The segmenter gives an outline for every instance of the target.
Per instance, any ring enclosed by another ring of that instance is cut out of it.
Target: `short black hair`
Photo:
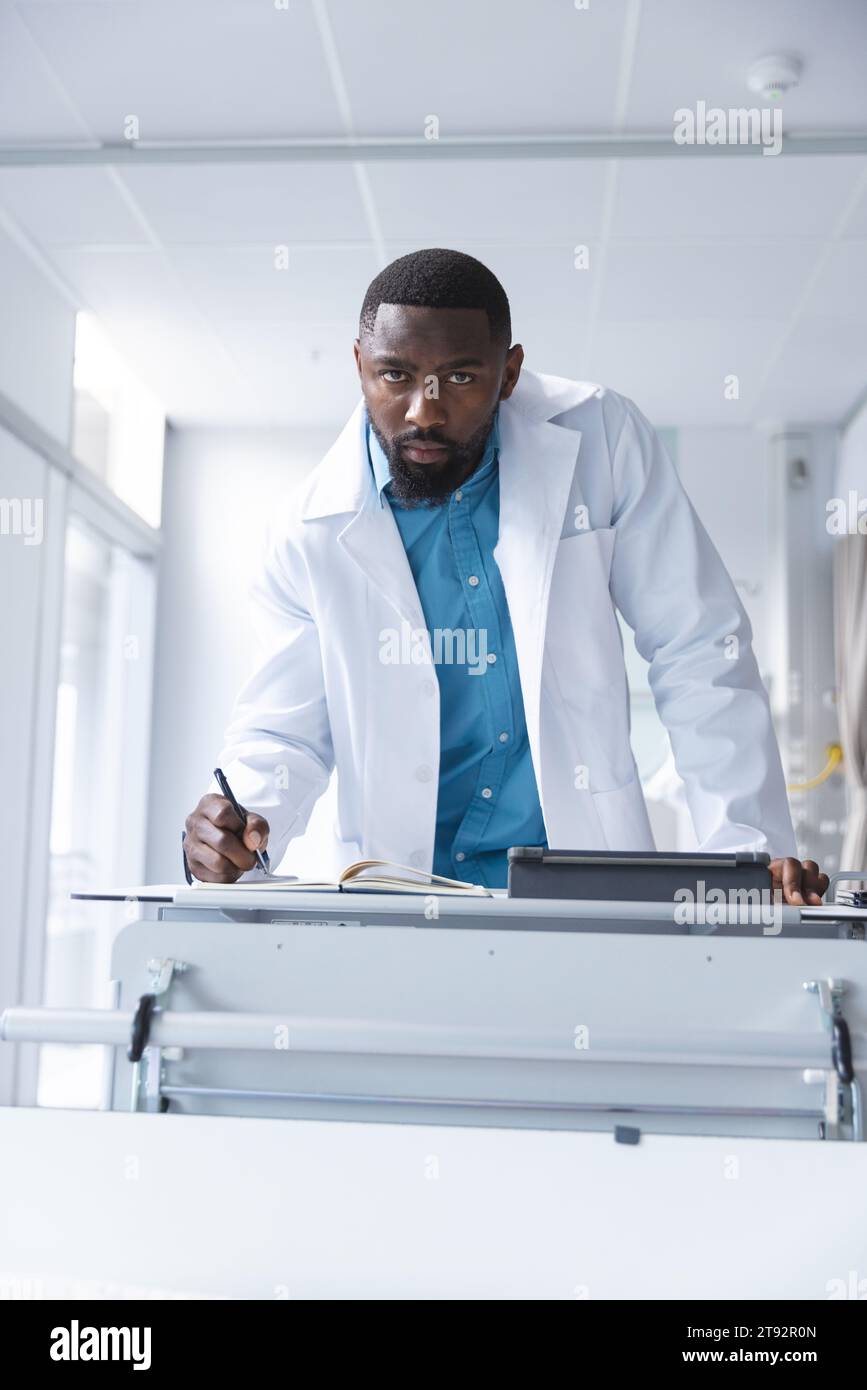
[[[492,339],[504,340],[506,349],[511,345],[511,325],[509,301],[499,280],[482,262],[462,252],[441,248],[427,248],[403,256],[393,261],[376,276],[367,289],[360,315],[359,334],[373,332],[378,307],[381,303],[436,308],[463,308],[483,310],[487,313]]]

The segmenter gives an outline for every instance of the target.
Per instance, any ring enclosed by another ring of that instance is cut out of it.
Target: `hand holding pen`
[[[217,768],[213,773],[223,795],[209,794],[202,797],[194,811],[187,818],[185,831],[182,836],[184,871],[188,883],[192,883],[193,875],[201,881],[223,883],[234,882],[245,872],[257,865],[265,872],[270,872],[270,862],[266,847],[269,831],[268,822],[262,817],[245,810],[236,799],[222,770]]]

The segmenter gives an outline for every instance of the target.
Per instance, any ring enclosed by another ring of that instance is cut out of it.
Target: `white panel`
[[[249,394],[249,390],[213,328],[197,310],[176,271],[162,253],[153,249],[104,251],[57,248],[52,258],[97,316],[115,348],[150,387],[171,417],[186,411],[208,420],[211,410],[229,407]]]
[[[352,109],[354,131],[358,134],[424,134],[424,122],[431,113],[440,119],[440,134],[498,134],[609,129],[613,120],[618,70],[627,6],[625,0],[610,0],[579,11],[570,0],[505,0],[443,0],[435,5],[416,4],[398,10],[390,0],[330,0],[329,10]]]
[[[148,166],[123,170],[123,177],[157,235],[164,243],[247,244],[275,245],[283,243],[366,240],[367,230],[354,173],[350,164],[258,164],[179,166]]]
[[[587,351],[588,327],[581,313],[564,316],[560,319],[534,317],[513,313],[513,339],[524,347],[525,365],[535,371],[581,380],[586,379],[596,380],[589,368]]]
[[[420,246],[446,246],[469,251],[475,241],[510,243],[564,243],[569,246],[595,238],[600,228],[606,162],[591,160],[579,163],[548,159],[535,161],[371,162],[367,169],[383,234],[391,241],[408,241]]]
[[[781,420],[838,423],[861,396],[867,383],[867,334],[863,322],[845,321],[827,316],[808,316],[797,325],[775,367],[758,404],[759,415]]]
[[[803,286],[804,279],[821,252],[821,243],[813,241],[697,244],[650,242],[637,238],[633,241],[612,243],[609,250],[600,313],[605,320],[677,319],[684,320],[723,319],[738,323],[745,340],[751,335],[751,321],[762,319],[786,319]]]
[[[867,406],[862,405],[843,435],[835,484],[836,495],[846,497],[850,489],[855,488],[862,498],[867,496]]]
[[[169,430],[165,463],[163,547],[161,554],[149,818],[148,875],[170,880],[180,876],[179,844],[184,818],[206,789],[235,697],[252,666],[256,644],[249,620],[248,591],[259,566],[275,500],[301,480],[333,443],[334,431],[290,432],[214,430]]]
[[[338,324],[307,325],[290,322],[237,322],[232,324],[228,335],[232,356],[247,379],[254,381],[263,403],[259,423],[291,425],[297,428],[327,424],[333,426],[335,437],[359,399],[360,389],[352,348],[358,329],[356,320]]]
[[[373,247],[291,248],[286,269],[276,268],[274,246],[263,245],[259,248],[221,248],[171,249],[170,259],[204,313],[223,319],[293,320],[314,323],[345,320],[348,314],[358,314],[368,285],[378,270]]]
[[[148,1290],[224,1298],[295,1299],[825,1299],[867,1263],[867,1207],[861,1146],[845,1143],[645,1135],[638,1146],[618,1144],[609,1135],[352,1123],[53,1112],[0,1110],[0,1141],[6,1164],[0,1271],[15,1297],[103,1297],[146,1296]],[[155,1210],[165,1223],[160,1240],[152,1239]],[[130,1154],[137,1158],[136,1181],[130,1181]]]
[[[298,136],[303,134],[342,133],[310,6],[292,3],[286,8],[240,0],[126,0],[122,3],[104,3],[100,0],[66,0],[61,4],[22,0],[17,8],[97,139],[124,140],[126,117],[138,117],[141,139]]]
[[[806,313],[832,317],[867,327],[867,238],[840,241],[832,245],[806,306]]]
[[[805,61],[802,83],[784,99],[784,129],[840,129],[863,126],[867,120],[867,92],[863,80],[864,51],[867,46],[867,9],[861,0],[835,0],[833,6],[815,4],[815,0],[731,0],[725,5],[696,4],[694,0],[643,0],[638,59],[625,121],[629,129],[671,130],[675,108],[694,107],[698,100],[727,108],[759,105],[745,78],[751,62],[772,52],[794,53]]]
[[[77,244],[146,243],[145,234],[106,170],[84,166],[71,168],[0,168],[0,199],[29,234],[42,246]]]
[[[859,201],[848,222],[846,230],[846,235],[863,237],[867,236],[867,182],[866,182]],[[853,183],[856,170],[853,164]]]
[[[46,431],[66,445],[70,436],[74,334],[74,310],[61,299],[19,247],[0,230],[0,301],[3,317],[3,330],[0,334],[0,390]]]
[[[19,13],[24,6],[5,3],[0,7],[0,142],[14,144],[34,141],[77,140],[87,137],[88,133],[68,101]]]
[[[616,208],[611,230],[613,236],[681,238],[695,236],[737,239],[759,235],[783,239],[828,235],[851,195],[854,182],[867,168],[867,160],[850,156],[808,157],[789,156],[748,158],[744,157],[695,158],[687,155],[682,158],[621,161],[619,166]]]
[[[33,717],[40,652],[40,606],[44,599],[45,541],[48,479],[46,463],[0,428],[0,593],[7,597],[0,605],[0,651],[3,655],[3,678],[0,684],[0,753],[4,790],[0,803],[0,842],[3,846],[3,869],[0,878],[0,1008],[17,1001],[27,906],[27,860],[32,828],[30,822],[35,731]],[[13,1057],[0,1055],[0,1099],[10,1100]]]
[[[724,425],[743,424],[755,418],[760,380],[765,366],[765,354],[781,333],[781,323],[753,320],[746,331],[739,323],[713,322],[623,322],[598,326],[588,374],[633,398],[656,425],[710,423]],[[724,396],[724,378],[737,373],[740,383],[740,399],[727,401]]]
[[[698,428],[679,428],[677,435],[677,470],[693,504],[720,553],[754,628],[754,646],[762,671],[771,661],[766,631],[766,599],[769,527],[776,521],[768,506],[768,475],[766,442],[759,432],[746,428]]]

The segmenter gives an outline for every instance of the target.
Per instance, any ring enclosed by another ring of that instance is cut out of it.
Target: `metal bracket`
[[[825,1078],[825,1118],[822,1137],[829,1139],[840,1139],[840,1126],[845,1120],[845,1098],[848,1094],[853,1141],[863,1141],[863,1114],[859,1082],[851,1062],[851,1047],[848,1025],[842,1013],[842,997],[846,988],[845,980],[828,978],[803,982],[805,990],[817,995],[822,1021],[830,1035],[832,1067],[825,1073],[804,1073],[804,1081]]]
[[[836,903],[836,898],[837,884],[840,882],[850,882],[854,881],[867,883],[867,871],[862,870],[860,871],[840,871],[833,873],[830,877],[827,891],[828,902],[832,904]]]
[[[145,1068],[144,1107],[146,1112],[158,1113],[165,1109],[168,1103],[161,1095],[161,1084],[163,1080],[161,1048],[148,1044],[144,1049],[142,1061],[136,1061],[133,1065],[130,1109],[134,1112],[138,1110],[142,1088],[142,1062]],[[175,975],[185,973],[189,968],[188,963],[170,958],[159,958],[149,960],[150,986],[148,993],[158,999],[167,994]],[[158,1002],[152,1009],[152,1016],[161,1012]]]

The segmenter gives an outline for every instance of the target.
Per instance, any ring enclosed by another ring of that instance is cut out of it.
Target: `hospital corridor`
[[[849,1366],[849,1304],[867,1299],[867,17],[864,0],[439,0],[0,0],[0,1315],[25,1367],[103,1361],[134,1370],[252,1372],[262,1357],[284,1355],[294,1302],[569,1302],[592,1305],[593,1354],[621,1372],[720,1362]]]

